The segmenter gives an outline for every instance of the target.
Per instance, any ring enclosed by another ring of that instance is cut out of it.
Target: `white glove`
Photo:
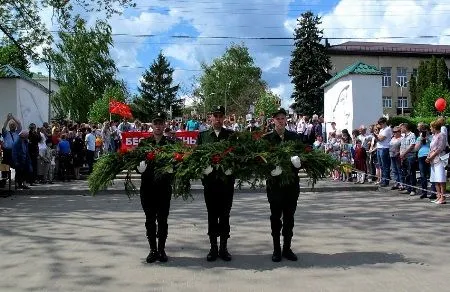
[[[141,161],[138,167],[137,166],[137,171],[138,169],[139,173],[143,173],[146,170],[147,166],[146,162],[145,161]]]
[[[276,166],[276,168],[275,169],[271,171],[271,175],[274,176],[279,176],[282,172],[282,168],[280,166]]]
[[[209,175],[213,170],[213,169],[211,165],[210,165],[204,169],[203,172],[204,175]]]
[[[299,156],[293,156],[292,158],[291,156],[291,161],[292,163],[295,168],[300,168],[301,166],[301,161]]]

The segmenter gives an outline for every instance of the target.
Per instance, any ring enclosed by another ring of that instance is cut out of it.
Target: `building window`
[[[382,99],[383,108],[392,108],[392,100],[391,96],[383,96]]]
[[[414,68],[412,72],[412,76],[415,77],[417,77],[418,73],[418,69],[416,68]]]
[[[398,85],[402,87],[406,87],[407,79],[407,68],[405,67],[397,67],[397,79]]]
[[[383,73],[382,86],[385,87],[390,87],[391,85],[391,67],[381,67],[381,72]]]
[[[398,98],[398,102],[397,107],[400,108],[407,108],[408,106],[408,102],[407,97],[403,97],[399,96]]]

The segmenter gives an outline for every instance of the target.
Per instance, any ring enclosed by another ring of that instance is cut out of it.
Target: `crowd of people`
[[[287,118],[286,129],[297,133],[302,141],[326,152],[333,156],[344,164],[354,166],[337,168],[331,175],[333,180],[352,181],[356,183],[366,183],[370,181],[385,188],[392,182],[391,188],[412,196],[420,194],[421,198],[429,198],[440,205],[445,203],[446,160],[442,158],[448,148],[445,120],[441,117],[430,125],[419,123],[414,130],[409,124],[389,125],[386,118],[381,118],[367,129],[364,124],[350,133],[347,129],[338,130],[334,122],[330,123],[330,128],[326,129],[322,116],[315,115],[311,117],[300,115],[297,119]],[[122,133],[132,131],[153,132],[152,125],[138,120],[106,121],[100,124],[61,122],[44,123],[39,127],[31,123],[27,129],[23,129],[21,122],[10,113],[5,119],[2,129],[1,144],[3,163],[10,165],[16,170],[16,187],[26,189],[35,184],[51,184],[56,179],[64,181],[81,178],[80,169],[85,165],[88,173],[92,172],[94,162],[103,154],[117,151],[120,147]],[[223,127],[235,131],[255,131],[270,132],[274,126],[274,121],[262,115],[256,118],[242,119],[231,116],[224,119]],[[194,116],[184,121],[168,120],[164,126],[164,136],[172,136],[181,131],[207,131],[211,126],[210,119],[200,119]],[[5,184],[7,175],[3,171],[0,186]],[[419,178],[415,177],[418,169],[420,174]],[[430,188],[427,181],[431,182]]]
[[[332,122],[332,131],[328,132],[326,139],[321,135],[317,135],[313,146],[326,152],[341,161],[343,165],[349,165],[353,167],[341,167],[333,172],[331,176],[334,180],[351,181],[358,183],[372,182],[382,187],[390,186],[392,190],[397,190],[404,194],[412,196],[419,195],[422,199],[427,197],[436,204],[446,204],[445,192],[447,175],[446,168],[448,161],[448,135],[444,117],[438,118],[429,125],[420,122],[415,130],[410,124],[405,123],[398,125],[388,125],[388,120],[383,117],[367,129],[364,125],[350,132],[346,129],[338,130]],[[416,176],[419,169],[419,177]]]

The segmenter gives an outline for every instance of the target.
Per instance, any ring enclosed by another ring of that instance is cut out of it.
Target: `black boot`
[[[227,247],[227,243],[228,237],[221,237],[220,240],[219,256],[222,260],[227,261],[231,261],[232,257],[230,253],[228,252]]]
[[[217,259],[218,255],[217,237],[210,237],[211,248],[207,256],[207,261],[212,262],[210,261],[214,261]]]
[[[284,243],[283,247],[282,256],[287,259],[291,261],[297,261],[298,259],[291,249],[291,238],[286,238],[285,236],[284,241]]]
[[[273,250],[272,261],[275,262],[280,262],[282,257],[281,252],[280,239],[279,235],[278,237],[274,236],[273,238],[274,252]]]
[[[152,237],[148,239],[150,247],[150,252],[147,257],[146,260],[147,263],[152,263],[158,260],[159,256],[157,250],[156,237]]]
[[[165,238],[160,238],[158,244],[159,261],[162,262],[167,262],[168,260],[168,258],[165,252],[165,248],[166,238],[164,237]]]

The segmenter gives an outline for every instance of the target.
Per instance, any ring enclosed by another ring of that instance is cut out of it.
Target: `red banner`
[[[152,132],[122,132],[122,138],[121,151],[128,151],[138,146],[138,145],[141,140],[152,136]],[[181,140],[187,145],[195,145],[198,135],[198,131],[185,131],[181,132],[176,132],[176,137]]]

